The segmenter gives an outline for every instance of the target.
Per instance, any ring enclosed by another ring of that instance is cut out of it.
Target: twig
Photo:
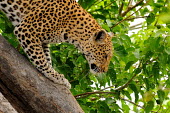
[[[148,26],[139,26],[141,27],[130,28],[129,31],[131,31],[137,29],[146,28]]]
[[[133,0],[129,0],[128,4],[128,8],[131,4],[132,5]]]
[[[111,27],[109,28],[111,29],[118,25],[119,24],[126,20],[137,12],[146,5],[149,1],[149,0],[144,4],[140,7],[140,8],[130,15],[124,19],[118,22],[114,25]]]
[[[94,92],[88,92],[76,95],[73,97],[78,98],[84,97],[94,94],[117,94],[113,92],[106,92],[96,91]]]
[[[135,17],[127,19],[128,20],[132,20],[140,18],[145,18],[149,16],[138,16],[140,17]],[[159,15],[154,15],[157,16]]]
[[[119,98],[130,103],[135,105],[136,106],[140,107],[140,108],[144,109],[144,107],[137,104],[127,99],[121,97]]]
[[[126,11],[125,11],[120,15],[123,17],[131,10],[135,8],[143,2],[145,0],[141,0],[139,1],[133,6],[132,6],[129,4]]]
[[[127,99],[120,97],[120,99],[128,102],[134,105],[143,109],[145,109],[145,107],[139,105]],[[158,113],[158,110],[157,112],[153,111],[150,112]]]
[[[144,22],[139,22],[141,23],[138,23],[134,25],[130,26],[130,29],[136,28],[137,27],[143,23]]]
[[[124,3],[123,1],[119,9],[119,15],[121,16],[123,10],[124,4]]]

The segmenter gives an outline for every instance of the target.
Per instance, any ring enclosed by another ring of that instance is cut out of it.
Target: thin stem
[[[140,17],[135,17],[127,19],[128,20],[132,20],[140,18],[147,18],[149,16],[138,16]],[[155,16],[157,16],[156,14]]]
[[[121,16],[123,10],[124,4],[124,3],[123,1],[119,9],[119,15]]]
[[[106,92],[96,91],[94,92],[88,92],[80,94],[73,96],[76,98],[80,98],[88,96],[94,94],[117,94],[113,92]]]
[[[140,108],[144,109],[144,107],[137,104],[127,99],[120,97],[120,99],[128,102],[135,105],[136,106],[140,107]]]
[[[143,109],[145,109],[145,107],[139,105],[127,99],[120,97],[120,99],[128,102],[134,105]],[[158,113],[158,110],[157,112],[153,111],[150,112]]]
[[[143,22],[130,26],[130,29],[136,28],[137,27],[141,25],[142,25]]]
[[[136,29],[140,29],[148,26],[139,26],[141,27],[130,28],[129,31],[131,31]]]

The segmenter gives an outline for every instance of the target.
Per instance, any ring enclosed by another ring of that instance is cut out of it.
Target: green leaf
[[[129,86],[131,89],[135,94],[135,102],[137,102],[139,98],[138,92],[139,93],[137,88],[136,85],[132,84],[129,84]]]
[[[100,14],[93,14],[93,17],[97,19],[98,18],[103,19],[101,20],[106,20],[106,17]]]
[[[89,0],[91,1],[87,0],[79,0],[79,4],[85,9],[89,8],[91,5],[92,7],[92,4],[96,1],[94,0]]]
[[[107,113],[111,111],[110,110],[107,104],[103,101],[98,101],[100,102],[97,102],[99,106],[100,104],[100,107],[98,109],[98,113],[103,113],[103,112]]]
[[[130,61],[126,64],[125,69],[126,72],[134,63],[134,61]]]
[[[154,102],[153,101],[149,101],[146,106],[145,108],[145,112],[148,113],[150,113],[154,106]]]
[[[106,75],[104,74],[98,74],[96,77],[100,84],[100,86],[105,86],[106,84]]]
[[[108,31],[110,31],[110,29],[108,25],[102,25],[102,28]]]
[[[164,13],[159,16],[159,20],[160,20],[164,23],[170,24],[170,14],[169,16],[170,10],[168,13]]]
[[[161,105],[163,103],[165,96],[165,92],[162,90],[158,90],[157,92],[160,103]]]
[[[138,59],[140,59],[140,50],[139,49],[135,49],[134,53],[133,51],[134,56]]]
[[[125,49],[124,46],[121,46],[117,47],[114,49],[115,53],[116,53],[121,56],[124,57],[128,54]]]
[[[167,47],[165,50],[165,51],[169,56],[170,54],[170,47]]]
[[[117,74],[116,76],[116,71],[113,69],[109,69],[107,73],[107,76],[108,74],[110,78],[113,83],[116,82]]]
[[[122,113],[129,113],[130,109],[128,105],[123,101],[120,103],[122,103],[122,107],[124,112]]]
[[[152,73],[153,71],[154,78],[156,82],[157,82],[157,81],[159,78],[159,63],[157,62],[155,62],[153,66]]]
[[[145,84],[148,92],[150,89],[150,83],[148,79],[146,78],[145,78],[142,80],[146,83]]]
[[[150,13],[146,20],[148,25],[150,25],[153,21],[154,23],[155,17],[156,16],[152,13]]]
[[[123,94],[127,96],[131,101],[132,99],[130,95],[129,91],[122,91]]]
[[[134,70],[135,74],[139,74],[141,72],[141,68],[137,68]]]

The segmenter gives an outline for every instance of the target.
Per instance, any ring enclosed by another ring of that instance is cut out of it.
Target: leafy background
[[[110,63],[108,72],[103,74],[94,75],[90,73],[88,64],[83,55],[72,45],[65,43],[51,45],[51,55],[53,63],[53,66],[58,72],[63,73],[72,85],[71,91],[83,109],[87,113],[148,113],[152,112],[157,113],[170,113],[170,39],[170,2],[167,0],[79,0],[80,5],[90,13],[91,13],[101,26],[109,32],[115,33],[112,39],[114,51],[114,55]],[[16,38],[12,32],[14,28],[1,11],[0,13],[0,33],[16,48],[23,54],[25,55]],[[130,25],[130,23],[136,21],[137,21],[135,25]],[[142,18],[145,21],[141,21]]]

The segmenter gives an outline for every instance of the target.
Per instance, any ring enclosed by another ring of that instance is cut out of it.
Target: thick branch
[[[83,113],[83,112],[79,105],[72,94],[71,93],[65,86],[61,85],[55,84],[46,78],[34,68],[30,62],[16,51],[13,47],[9,45],[5,39],[1,36],[0,37],[0,91],[8,100],[16,110],[20,113]]]

